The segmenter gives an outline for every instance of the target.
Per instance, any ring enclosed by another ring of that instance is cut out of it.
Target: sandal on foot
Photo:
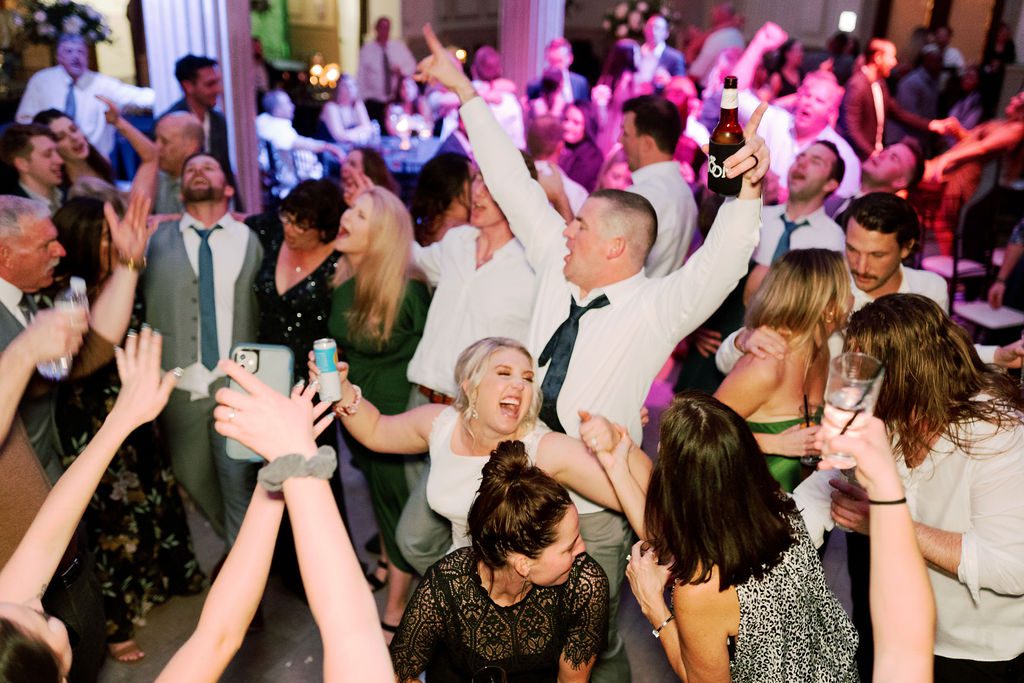
[[[129,640],[121,642],[108,644],[108,651],[111,657],[119,662],[129,664],[136,663],[144,658],[145,654],[134,640]]]
[[[381,579],[376,576],[374,572],[370,572],[364,576],[374,592],[377,592],[385,587],[387,583],[387,577]],[[387,570],[388,568],[388,563],[378,559],[377,564],[377,568]]]

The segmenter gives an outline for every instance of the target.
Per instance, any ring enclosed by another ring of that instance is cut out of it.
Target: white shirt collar
[[[657,162],[646,165],[632,172],[632,179],[634,185],[654,178],[658,176],[671,174],[680,175],[679,164],[674,160],[667,160],[669,161]]]
[[[184,212],[179,222],[179,230],[184,233],[190,230],[194,227],[198,227],[201,229],[205,229],[201,222],[187,212]],[[227,227],[229,222],[235,222],[229,211],[227,212],[214,224],[223,228]]]
[[[20,310],[19,305],[24,294],[20,289],[2,278],[0,278],[0,303],[17,319],[25,325],[24,315]]]

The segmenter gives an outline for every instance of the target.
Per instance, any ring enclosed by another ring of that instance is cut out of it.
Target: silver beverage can
[[[313,347],[316,365],[319,372],[319,396],[322,401],[335,402],[341,400],[342,396],[340,376],[337,367],[337,344],[333,339],[323,338],[315,341]]]

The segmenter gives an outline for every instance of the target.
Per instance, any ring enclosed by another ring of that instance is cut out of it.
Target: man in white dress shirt
[[[360,51],[357,78],[359,91],[362,96],[369,116],[378,122],[383,131],[385,127],[385,112],[387,103],[393,98],[403,77],[411,75],[415,71],[416,61],[404,41],[390,39],[391,21],[387,16],[381,16],[375,24],[375,39],[363,45]]]
[[[103,154],[109,158],[114,146],[114,130],[107,122],[105,115],[107,107],[95,97],[99,95],[111,100],[120,110],[127,107],[152,108],[156,96],[152,89],[135,87],[108,76],[88,70],[88,45],[80,35],[62,35],[58,41],[55,54],[58,65],[41,70],[30,78],[15,117],[19,123],[29,123],[37,113],[51,108],[63,111],[72,118],[91,143]]]
[[[536,292],[536,279],[521,243],[514,237],[506,217],[491,195],[481,176],[477,173],[472,182],[470,224],[450,229],[440,241],[424,247],[414,243],[414,260],[435,290],[421,339],[408,366],[407,377],[414,386],[409,408],[428,403],[452,404],[457,393],[455,378],[455,362],[466,347],[486,337],[507,337],[526,343]],[[451,548],[451,525],[431,509],[426,498],[427,472],[420,467],[420,473],[410,469],[410,494],[398,525],[397,542],[405,560],[422,574]],[[418,484],[411,479],[419,476]]]
[[[185,212],[179,220],[163,221],[150,239],[147,266],[140,287],[146,302],[147,323],[164,333],[163,366],[185,370],[158,421],[163,431],[176,477],[230,547],[239,531],[256,480],[253,464],[228,458],[225,439],[213,430],[214,393],[227,382],[216,368],[217,360],[230,357],[231,348],[239,342],[252,342],[256,338],[258,313],[254,290],[255,275],[264,255],[258,239],[245,224],[235,219],[227,209],[233,192],[217,159],[200,151],[184,161],[180,185]]]
[[[846,239],[843,230],[825,214],[824,201],[838,186],[844,172],[844,163],[835,146],[827,141],[818,141],[798,155],[788,174],[789,196],[785,204],[763,207],[762,212],[762,225],[760,241],[753,257],[756,264],[747,278],[743,299],[746,306],[759,289],[772,264],[790,250],[797,249],[822,248],[838,252],[844,252]]]
[[[543,189],[531,178],[519,155],[471,84],[429,29],[424,30],[433,55],[420,64],[423,75],[437,79],[460,97],[463,118],[482,173],[491,191],[523,246],[538,278],[538,293],[526,346],[542,361],[536,379],[547,397],[540,416],[547,425],[578,437],[581,410],[588,410],[626,426],[635,441],[643,439],[639,412],[653,380],[678,341],[713,312],[744,273],[759,232],[760,179],[767,170],[767,149],[755,133],[757,120],[747,130],[747,145],[728,166],[745,177],[739,199],[725,202],[705,244],[684,267],[666,278],[647,279],[643,265],[654,242],[657,218],[649,202],[633,193],[611,190],[597,192],[586,201],[578,216],[569,225],[550,205]],[[617,627],[618,595],[630,538],[624,519],[575,495],[580,514],[581,533],[591,554],[610,578],[609,646],[599,659],[593,675],[594,681],[630,681],[629,666]]]
[[[869,501],[866,491],[833,471],[817,471],[797,488],[793,495],[812,539],[821,544],[823,532],[838,524],[853,531],[846,539],[868,548],[868,519],[877,505],[906,503],[913,521],[917,545],[926,562],[936,605],[934,680],[938,683],[969,681],[1024,681],[1024,509],[1020,495],[1024,482],[1024,429],[1016,385],[980,366],[966,334],[936,304],[921,296],[897,295],[876,300],[852,316],[847,329],[847,346],[879,358],[886,365],[875,413],[887,426],[905,492],[903,500]],[[865,571],[859,602],[854,584],[854,623],[858,622],[858,607],[867,613],[868,577]],[[871,642],[867,617],[857,630]],[[871,670],[857,653],[862,672]]]
[[[646,260],[645,269],[649,277],[664,276],[679,268],[687,258],[697,221],[697,207],[690,187],[683,178],[674,154],[682,129],[679,112],[676,106],[662,96],[646,95],[628,100],[623,107],[624,117],[620,141],[626,154],[634,183],[626,190],[645,197],[652,205],[657,215],[657,239]]]

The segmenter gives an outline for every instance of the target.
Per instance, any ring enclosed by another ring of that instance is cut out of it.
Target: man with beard
[[[236,185],[230,163],[227,124],[223,113],[216,109],[218,101],[223,94],[223,82],[217,61],[208,57],[189,54],[177,60],[175,67],[175,77],[182,89],[184,96],[170,107],[165,114],[178,111],[191,113],[201,121],[204,134],[203,150],[211,153],[220,163],[226,174],[229,184]],[[235,208],[239,210],[238,199],[236,195],[235,200]]]
[[[163,368],[182,367],[183,375],[158,421],[168,446],[175,475],[230,547],[238,533],[255,481],[255,466],[228,458],[225,439],[213,430],[214,393],[227,382],[216,369],[219,358],[227,358],[235,344],[256,339],[258,314],[253,282],[264,253],[256,235],[243,223],[233,218],[228,209],[233,192],[218,161],[207,153],[196,153],[184,160],[181,182],[184,213],[179,220],[163,221],[151,238],[148,250],[149,265],[143,277],[141,290],[146,302],[146,322],[164,334]]]
[[[745,284],[743,300],[746,305],[759,289],[772,264],[789,251],[795,249],[822,248],[840,252],[844,249],[845,237],[842,229],[825,214],[824,199],[836,190],[845,170],[845,165],[836,148],[831,142],[822,140],[813,144],[798,155],[788,174],[789,195],[785,204],[765,207],[761,211],[762,223],[760,239],[753,256],[755,265],[751,270]]]
[[[842,227],[846,224],[846,213],[855,199],[874,192],[896,194],[904,197],[921,181],[925,167],[922,151],[916,140],[908,137],[900,142],[889,145],[863,163],[860,176],[860,186],[853,194],[845,195],[841,190],[828,197],[825,203],[826,212]]]

